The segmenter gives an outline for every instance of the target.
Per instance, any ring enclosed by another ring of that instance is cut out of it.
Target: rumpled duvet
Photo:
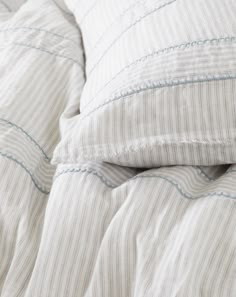
[[[208,166],[170,166],[144,168],[126,167],[94,160],[54,165],[51,161],[55,148],[74,126],[73,119],[79,115],[80,99],[86,76],[81,70],[85,59],[79,29],[72,14],[60,2],[48,1],[6,1],[0,1],[0,297],[7,297],[236,297],[236,168],[235,164]]]

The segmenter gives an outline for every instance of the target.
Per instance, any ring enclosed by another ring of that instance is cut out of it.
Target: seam
[[[176,188],[177,191],[185,198],[191,200],[195,200],[199,199],[204,198],[215,196],[233,199],[234,200],[236,200],[236,195],[234,195],[224,192],[209,192],[205,194],[201,195],[198,195],[194,196],[184,191],[180,185],[174,180],[168,177],[161,175],[141,175],[132,178],[133,180],[137,179],[146,178],[154,178],[161,179],[167,182]]]
[[[175,180],[170,178],[163,175],[139,175],[134,177],[127,180],[127,182],[138,179],[153,178],[161,179],[167,182],[176,188],[179,193],[185,198],[190,200],[194,200],[215,196],[229,198],[235,200],[236,200],[236,195],[234,195],[224,192],[209,192],[207,193],[202,195],[198,195],[194,196],[183,190],[181,186]],[[116,186],[111,184],[104,176],[97,172],[91,169],[74,168],[72,169],[68,169],[61,172],[56,175],[54,179],[55,180],[60,176],[65,174],[68,173],[83,173],[92,174],[98,177],[107,187],[111,188],[115,188]]]
[[[74,168],[70,169],[67,169],[60,172],[56,175],[55,175],[54,179],[55,181],[58,177],[67,173],[82,173],[91,174],[99,178],[102,183],[104,183],[107,187],[111,188],[115,188],[117,186],[113,184],[105,177],[105,176],[90,168]]]
[[[180,78],[167,81],[161,81],[157,82],[153,81],[145,82],[147,83],[143,86],[139,86],[135,88],[134,88],[130,91],[124,92],[120,95],[114,97],[101,104],[94,109],[88,113],[84,115],[84,118],[88,117],[92,113],[108,104],[121,99],[125,99],[126,97],[130,97],[132,96],[146,91],[153,90],[166,87],[172,87],[180,85],[185,85],[195,83],[200,83],[216,81],[227,80],[236,79],[236,74],[216,74],[214,75],[207,75],[199,77],[185,78]]]
[[[14,43],[10,43],[13,45],[25,47],[38,50],[39,51],[49,54],[56,57],[64,58],[66,60],[73,62],[79,66],[83,71],[83,68],[82,64],[78,61],[74,59],[67,56],[50,51],[43,48],[38,47],[23,43],[16,42],[12,42]]]
[[[160,6],[156,7],[152,10],[144,15],[138,19],[133,23],[127,27],[124,31],[122,31],[120,35],[119,34],[108,47],[103,53],[100,57],[96,63],[91,69],[88,73],[88,75],[92,75],[91,74],[99,64],[103,58],[107,53],[114,45],[124,34],[138,23],[142,21],[145,17],[149,16],[157,11],[162,9],[176,2],[178,0],[172,0]]]
[[[78,46],[78,43],[72,39],[57,33],[41,28],[28,27],[24,26],[19,26],[21,27],[13,27],[2,29],[0,29],[1,34],[2,33],[7,32],[13,32],[21,30],[25,30],[32,31],[41,32],[58,37],[62,39],[67,40],[72,42]]]
[[[171,145],[176,147],[184,145],[199,146],[211,146],[209,147],[217,146],[232,147],[234,139],[229,138],[221,139],[211,138],[209,139],[189,139],[191,140],[186,139],[169,141],[165,140],[159,140],[154,143],[152,142],[150,148],[150,143],[142,143],[138,145],[128,145],[130,146],[124,145],[122,146],[121,151],[117,151],[109,155],[109,159],[116,157],[124,156],[131,153],[136,153],[147,149],[151,150],[156,149],[156,146],[166,146]],[[81,157],[78,157],[78,151],[81,152],[82,158],[91,159],[101,160],[101,158],[106,157],[104,154],[104,148],[95,145],[96,154],[91,154],[86,151],[88,146],[84,148],[82,147],[74,148],[70,148],[70,155],[73,156],[76,154],[75,160],[74,157],[68,159],[68,156],[59,158],[54,157],[53,162],[59,162],[68,163],[79,162],[81,161]]]
[[[40,185],[39,184],[36,180],[34,176],[30,170],[21,162],[12,156],[12,155],[4,153],[0,151],[0,155],[3,157],[8,159],[18,164],[21,168],[25,170],[30,177],[33,183],[38,190],[42,193],[46,195],[47,195],[51,192],[49,190],[45,188]]]
[[[162,54],[167,54],[173,51],[177,50],[181,50],[183,51],[189,48],[200,47],[200,46],[211,45],[218,45],[224,42],[226,43],[228,42],[232,42],[232,43],[236,42],[236,37],[232,36],[227,36],[229,37],[224,37],[208,39],[196,40],[191,42],[183,43],[176,45],[171,46],[157,51],[155,51],[147,55],[143,56],[135,61],[127,65],[117,73],[113,76],[113,78],[103,85],[100,89],[94,96],[93,98],[88,104],[83,107],[83,109],[86,109],[97,97],[100,93],[102,91],[113,81],[121,74],[125,71],[131,67],[137,66],[139,63],[144,62],[149,58],[150,58],[161,55]]]
[[[0,0],[0,4],[1,2],[5,8],[10,12],[12,12],[12,11],[8,5],[4,2],[1,0]]]
[[[85,113],[84,117],[80,119],[82,120],[89,116],[96,111],[105,106],[121,99],[125,99],[134,95],[145,92],[146,91],[154,90],[167,87],[173,87],[181,85],[185,85],[199,83],[210,82],[217,81],[232,80],[236,79],[236,73],[234,74],[227,73],[225,74],[204,75],[188,78],[178,78],[167,81],[168,80],[158,81],[149,81],[142,84],[142,86],[133,87],[130,91],[123,92],[123,94],[121,91],[121,95],[115,96],[114,97],[99,105],[95,108],[86,114]]]
[[[24,129],[17,125],[5,119],[1,118],[0,117],[0,122],[3,122],[15,128],[19,131],[26,136],[27,140],[28,139],[40,150],[44,157],[47,162],[50,163],[51,159],[51,158],[48,157],[48,156],[42,147],[27,133]]]

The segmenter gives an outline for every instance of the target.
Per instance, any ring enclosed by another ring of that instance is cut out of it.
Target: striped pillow
[[[116,0],[91,1],[83,0],[67,0],[67,5],[75,15],[82,32],[86,58],[86,69],[87,79],[82,96],[79,116],[76,124],[57,148],[54,160],[61,162],[76,162],[84,160],[100,160],[128,166],[144,167],[181,164],[190,165],[209,165],[236,162],[236,38],[236,0],[201,0],[197,1],[181,0],[120,0],[118,5]]]

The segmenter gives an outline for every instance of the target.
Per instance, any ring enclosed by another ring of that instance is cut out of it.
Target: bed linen
[[[74,13],[82,33],[86,57],[86,81],[82,95],[80,107],[81,113],[74,127],[57,148],[54,155],[54,161],[67,163],[91,160],[104,161],[126,166],[143,167],[178,165],[215,165],[236,163],[236,144],[235,140],[236,130],[235,120],[236,114],[235,96],[236,60],[236,24],[235,20],[236,4],[235,0],[207,0],[203,1],[181,0],[147,0],[143,1],[121,0],[116,8],[116,0],[98,1],[90,7],[92,1],[66,0],[70,9]]]
[[[15,0],[4,3],[11,4],[8,12],[5,5],[0,5],[0,283],[0,297],[7,297],[236,297],[236,234],[235,230],[236,214],[236,165],[232,164],[216,166],[177,166],[145,168],[131,168],[95,161],[51,164],[53,153],[60,140],[66,139],[69,132],[75,127],[80,111],[80,100],[86,78],[84,54],[80,31],[72,14],[63,2],[45,0],[24,2]]]

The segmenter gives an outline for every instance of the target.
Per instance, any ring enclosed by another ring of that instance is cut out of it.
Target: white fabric
[[[119,1],[119,6],[115,0],[93,1],[66,0],[70,10],[74,12],[82,33],[86,57],[86,81],[81,100],[81,115],[75,119],[75,127],[59,146],[54,155],[54,162],[70,163],[91,160],[105,161],[126,166],[143,167],[174,165],[215,165],[236,162],[236,127],[235,123],[236,111],[235,105],[236,73],[236,23],[235,19],[236,5],[235,0],[209,0],[203,1],[175,0]]]
[[[51,0],[27,1],[17,12],[8,12],[0,5],[0,287],[0,297],[236,297],[236,235],[235,231],[236,211],[236,165],[206,167],[192,166],[178,166],[144,169],[131,168],[93,161],[69,164],[51,165],[51,158],[60,138],[65,139],[75,127],[80,111],[80,99],[85,81],[84,68],[84,54],[79,30],[70,16]],[[69,155],[71,147],[63,147]],[[223,95],[225,89],[223,85],[219,90]],[[89,7],[96,4],[89,1]]]
[[[84,83],[83,62],[83,55],[80,36],[77,28],[67,21],[58,7],[50,1],[29,1],[16,12],[11,11],[7,12],[1,5],[0,9],[7,17],[0,19],[0,157],[0,296],[24,296],[26,291],[30,276],[35,264],[44,220],[44,215],[55,169],[50,163],[53,151],[60,138],[59,123],[60,116],[64,113],[69,125],[69,112],[78,112],[80,94]]]
[[[235,179],[236,173],[234,167],[229,168],[230,172],[225,173],[225,168],[208,168],[178,167],[147,170],[137,175],[137,172],[112,165],[85,163],[58,167],[45,215],[43,232],[35,266],[28,285],[26,296],[89,297],[162,297],[234,297],[236,292],[235,278],[236,274],[236,237],[235,230],[236,208],[236,186]]]

